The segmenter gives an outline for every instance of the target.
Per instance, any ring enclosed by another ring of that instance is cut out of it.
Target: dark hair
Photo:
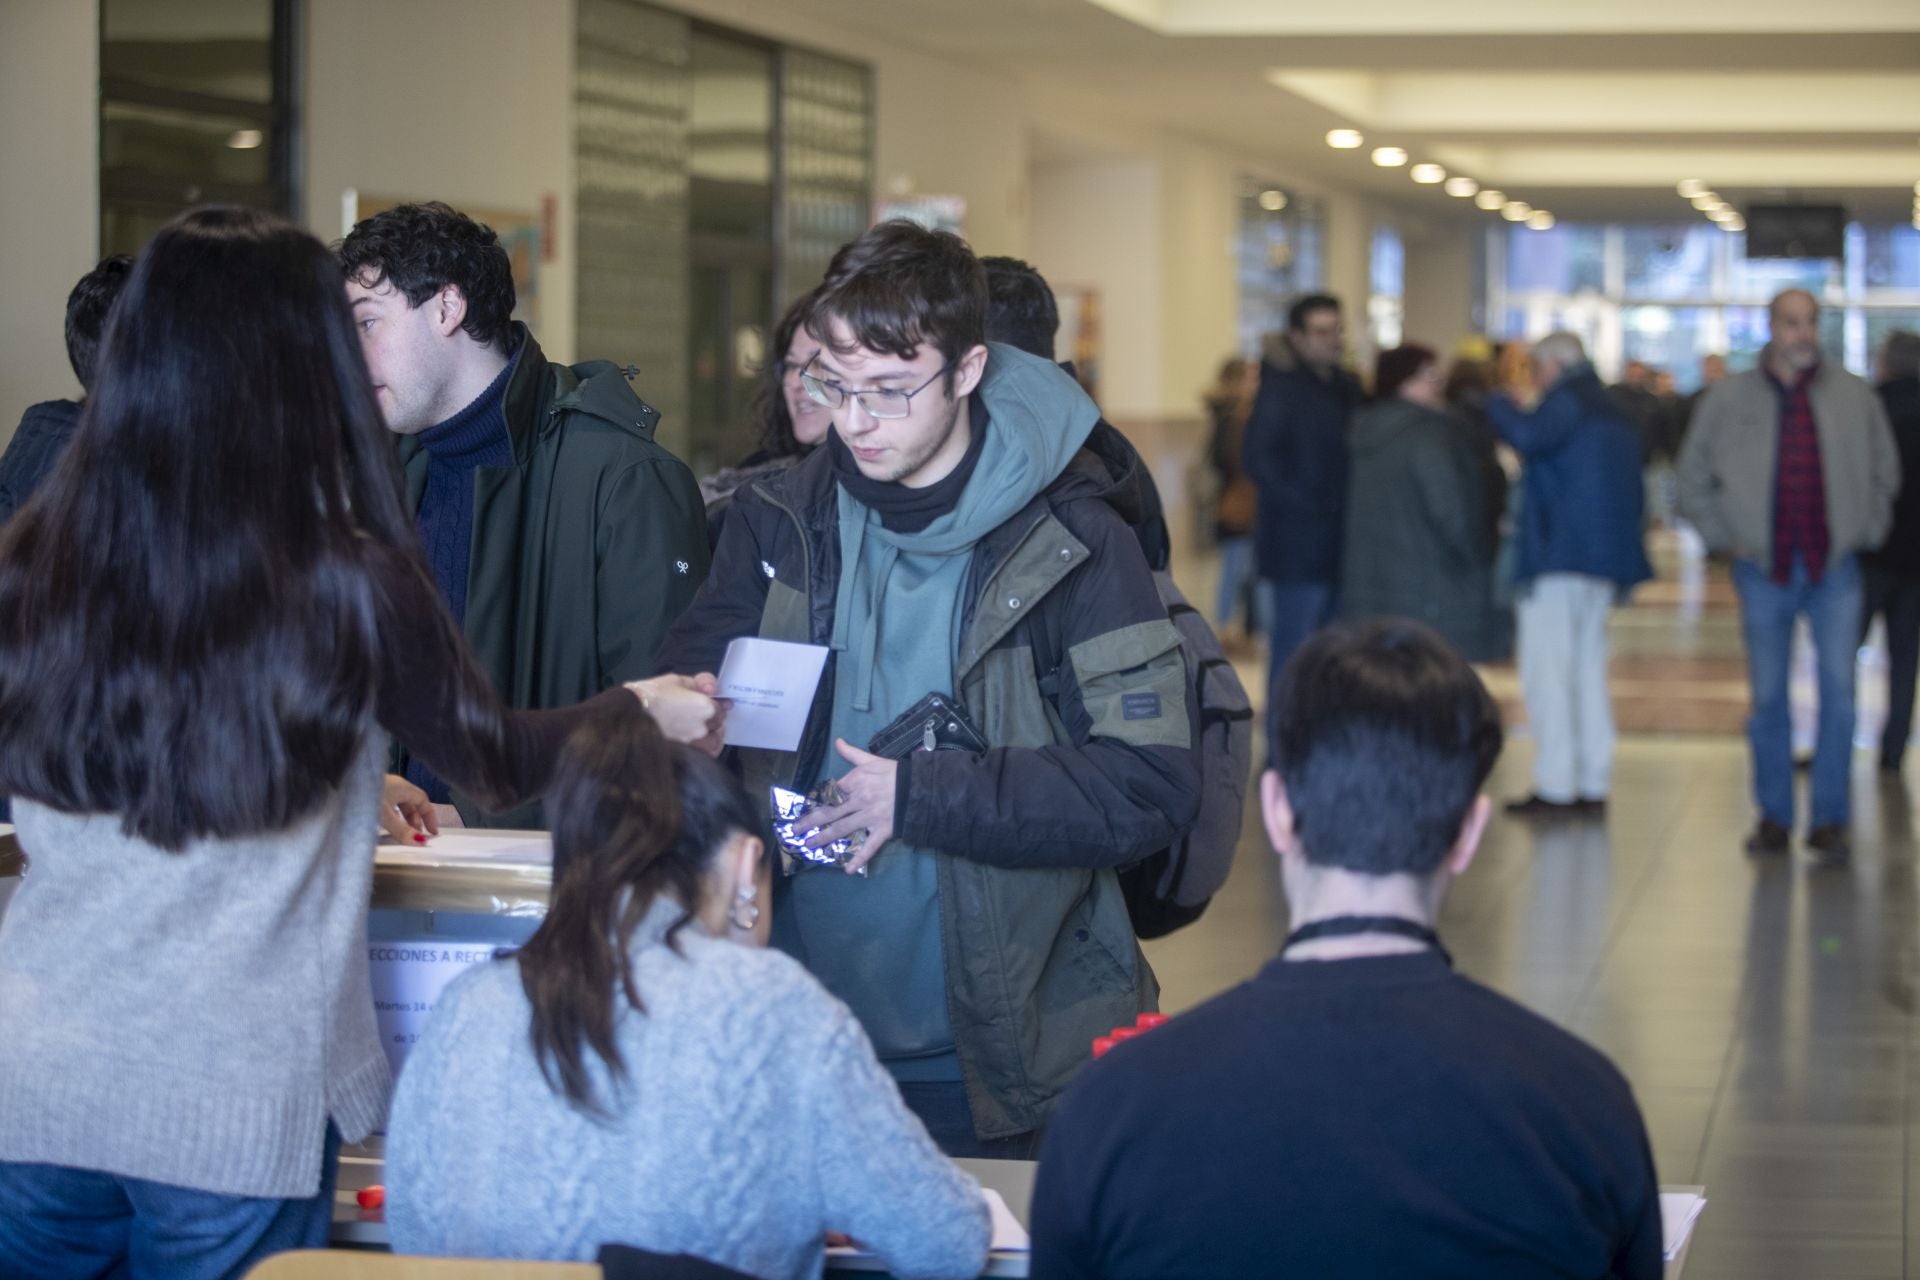
[[[316,239],[280,219],[250,209],[200,208],[169,222],[140,255],[108,323],[97,378],[72,441],[43,488],[0,533],[0,788],[68,813],[116,814],[126,834],[174,851],[192,840],[279,831],[324,802],[366,745],[374,720],[380,618],[389,615],[393,563],[435,600],[334,260]],[[467,673],[459,715],[476,736],[482,775],[501,778],[500,719],[447,614],[437,608],[439,647],[424,660],[453,662]]]
[[[964,240],[950,232],[928,229],[903,218],[879,223],[835,253],[805,324],[806,331],[840,354],[859,347],[911,360],[922,344],[933,344],[949,367],[986,339],[988,296],[985,270]],[[832,342],[831,320],[841,320],[851,332],[852,346],[841,347]],[[950,367],[943,382],[950,394],[957,371]]]
[[[1492,361],[1459,357],[1454,360],[1448,372],[1444,395],[1450,405],[1460,405],[1475,402],[1494,392],[1497,385],[1497,373]]]
[[[1380,352],[1376,358],[1374,394],[1377,399],[1385,400],[1398,394],[1403,387],[1423,370],[1437,362],[1437,355],[1433,350],[1416,344],[1405,344]]]
[[[986,334],[988,340],[1006,343],[1028,353],[1052,361],[1055,357],[1055,341],[1060,323],[1057,302],[1044,277],[1026,261],[1010,257],[994,256],[980,259],[986,275],[989,300]]]
[[[1888,380],[1908,379],[1920,374],[1920,335],[1908,330],[1894,330],[1888,334],[1883,345],[1881,356],[1884,374]]]
[[[359,222],[338,247],[338,256],[347,278],[372,288],[387,280],[417,308],[450,284],[458,286],[467,301],[463,330],[475,341],[505,352],[508,347],[516,296],[510,258],[492,229],[440,201],[401,205]]]
[[[530,1033],[533,1050],[548,1085],[588,1115],[611,1116],[612,1100],[598,1095],[586,1054],[590,1049],[604,1064],[617,1091],[626,1068],[616,1035],[621,999],[636,1012],[645,1011],[633,974],[628,940],[659,899],[666,895],[685,908],[666,935],[669,946],[693,917],[712,858],[735,832],[758,833],[762,825],[738,783],[720,764],[690,747],[668,743],[637,701],[617,714],[599,715],[573,732],[560,754],[544,805],[552,826],[554,877],[551,904],[543,923],[517,954],[522,984],[532,1008]]]
[[[1458,838],[1460,828],[1504,743],[1498,708],[1472,667],[1434,631],[1408,620],[1383,620],[1331,626],[1311,637],[1288,662],[1277,684],[1269,722],[1270,758],[1284,781],[1308,861],[1373,875],[1434,872]]]
[[[97,352],[110,309],[121,292],[132,266],[132,259],[126,255],[113,255],[103,259],[76,283],[67,298],[65,318],[65,341],[70,364],[82,387],[90,391],[93,384]]]
[[[773,330],[770,345],[757,377],[754,401],[754,413],[761,426],[761,448],[771,457],[794,457],[810,452],[796,438],[784,391],[787,354],[807,317],[814,295],[810,291],[790,305]]]
[[[1331,310],[1337,313],[1342,309],[1339,300],[1331,295],[1323,293],[1314,293],[1299,298],[1290,306],[1288,314],[1288,329],[1297,332],[1304,332],[1309,316],[1318,311]]]

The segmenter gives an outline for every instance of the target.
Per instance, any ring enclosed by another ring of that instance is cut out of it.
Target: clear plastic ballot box
[[[445,986],[466,969],[527,941],[546,914],[551,884],[551,840],[543,831],[447,830],[421,846],[383,843],[377,849],[368,931],[371,988],[382,1043],[397,1074]]]

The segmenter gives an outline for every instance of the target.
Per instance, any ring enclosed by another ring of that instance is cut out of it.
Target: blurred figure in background
[[[1676,460],[1684,448],[1686,437],[1702,400],[1715,385],[1727,377],[1728,369],[1725,355],[1709,354],[1701,360],[1701,382],[1699,388],[1681,400],[1678,435],[1675,442]]]
[[[1492,602],[1491,577],[1494,543],[1487,527],[1478,458],[1469,440],[1446,412],[1442,374],[1435,351],[1411,344],[1380,353],[1376,363],[1374,402],[1356,414],[1350,436],[1351,455],[1339,603],[1343,618],[1413,618],[1435,629],[1472,661],[1490,661],[1503,656],[1507,648]]]
[[[1816,653],[1818,716],[1806,845],[1822,863],[1844,863],[1850,855],[1851,769],[1856,711],[1856,672],[1863,600],[1858,553],[1879,546],[1886,536],[1900,479],[1900,460],[1883,404],[1868,383],[1821,356],[1818,300],[1802,289],[1777,294],[1769,306],[1770,339],[1755,368],[1723,380],[1702,402],[1679,466],[1681,509],[1710,549],[1732,555],[1732,578],[1739,596],[1752,703],[1749,730],[1759,822],[1747,842],[1748,853],[1771,856],[1788,853],[1795,814],[1790,673],[1795,623],[1806,615]]]
[[[1920,670],[1920,334],[1897,330],[1888,336],[1879,357],[1879,395],[1884,405],[1900,457],[1901,485],[1889,531],[1879,549],[1862,554],[1865,596],[1863,634],[1877,613],[1885,616],[1889,670],[1888,712],[1880,747],[1880,768],[1898,774],[1911,732],[1916,675]]]
[[[1214,526],[1222,563],[1215,618],[1224,645],[1234,642],[1233,624],[1238,616],[1246,619],[1240,637],[1249,640],[1256,630],[1253,600],[1255,581],[1253,553],[1258,506],[1257,489],[1240,464],[1246,423],[1258,384],[1258,364],[1236,356],[1223,362],[1215,384],[1203,397],[1211,425],[1207,459],[1217,478]]]
[[[32,405],[26,411],[0,462],[0,524],[5,522],[21,507],[57,461],[77,427],[86,395],[91,391],[96,357],[110,308],[118,296],[131,269],[132,260],[123,254],[104,258],[77,283],[67,297],[65,334],[69,363],[82,388],[82,400],[51,400]]]
[[[760,448],[736,466],[718,472],[701,480],[701,490],[706,509],[710,545],[715,545],[736,490],[751,481],[782,471],[804,459],[825,439],[832,423],[829,412],[805,393],[799,375],[820,345],[802,327],[813,296],[810,292],[791,304],[774,329],[769,359],[760,371],[754,402],[754,413],[761,426]]]
[[[1495,425],[1523,459],[1523,496],[1516,575],[1524,590],[1518,608],[1518,654],[1523,695],[1536,745],[1533,794],[1508,804],[1508,812],[1531,817],[1600,812],[1608,798],[1615,737],[1607,675],[1609,610],[1627,590],[1653,575],[1642,541],[1643,489],[1639,452],[1632,426],[1593,370],[1579,337],[1562,331],[1542,338],[1532,350],[1532,384],[1545,392],[1530,413],[1503,395],[1488,402]]]
[[[1473,454],[1481,488],[1483,522],[1489,544],[1499,545],[1506,522],[1510,485],[1508,470],[1502,461],[1499,437],[1487,412],[1487,402],[1498,387],[1498,374],[1492,359],[1492,348],[1482,339],[1474,339],[1455,359],[1447,377],[1444,393],[1446,407],[1456,430]]]
[[[1265,599],[1262,622],[1269,639],[1270,686],[1296,647],[1334,616],[1346,495],[1349,422],[1363,395],[1356,378],[1341,365],[1346,333],[1338,299],[1315,293],[1292,304],[1285,333],[1269,343],[1243,441],[1242,465],[1258,489],[1258,570]]]

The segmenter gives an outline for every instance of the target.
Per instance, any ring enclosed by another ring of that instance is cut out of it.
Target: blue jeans
[[[1332,584],[1297,581],[1262,580],[1259,586],[1262,616],[1260,623],[1268,638],[1270,659],[1267,706],[1270,714],[1280,674],[1296,650],[1315,632],[1332,620],[1336,605],[1335,591]]]
[[[1848,555],[1830,567],[1817,584],[1810,581],[1803,565],[1796,562],[1790,582],[1781,586],[1751,561],[1736,560],[1732,576],[1740,599],[1742,631],[1748,660],[1752,708],[1749,721],[1755,800],[1764,817],[1791,829],[1795,817],[1790,690],[1790,663],[1795,619],[1803,614],[1808,618],[1817,659],[1818,716],[1815,754],[1811,777],[1811,826],[1844,825],[1850,820],[1850,780],[1855,720],[1855,675],[1863,607],[1862,579],[1857,560]]]
[[[0,1161],[0,1276],[30,1276],[40,1280],[91,1280],[95,1277],[167,1280],[217,1280],[243,1276],[264,1257],[284,1251],[326,1247],[331,1227],[340,1134],[329,1124],[323,1157],[321,1187],[317,1196],[300,1199],[257,1198],[211,1193],[134,1178],[54,1165]]]
[[[1235,536],[1220,539],[1221,572],[1216,608],[1216,627],[1224,628],[1230,625],[1241,610],[1241,604],[1254,580],[1254,548],[1252,535]],[[1248,617],[1247,624],[1248,631],[1257,630],[1254,617]]]

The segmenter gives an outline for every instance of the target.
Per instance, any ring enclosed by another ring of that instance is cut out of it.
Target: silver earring
[[[729,919],[734,927],[743,931],[751,931],[758,923],[761,916],[761,909],[757,899],[757,891],[750,888],[743,888],[739,892]],[[742,919],[742,908],[746,918]]]

